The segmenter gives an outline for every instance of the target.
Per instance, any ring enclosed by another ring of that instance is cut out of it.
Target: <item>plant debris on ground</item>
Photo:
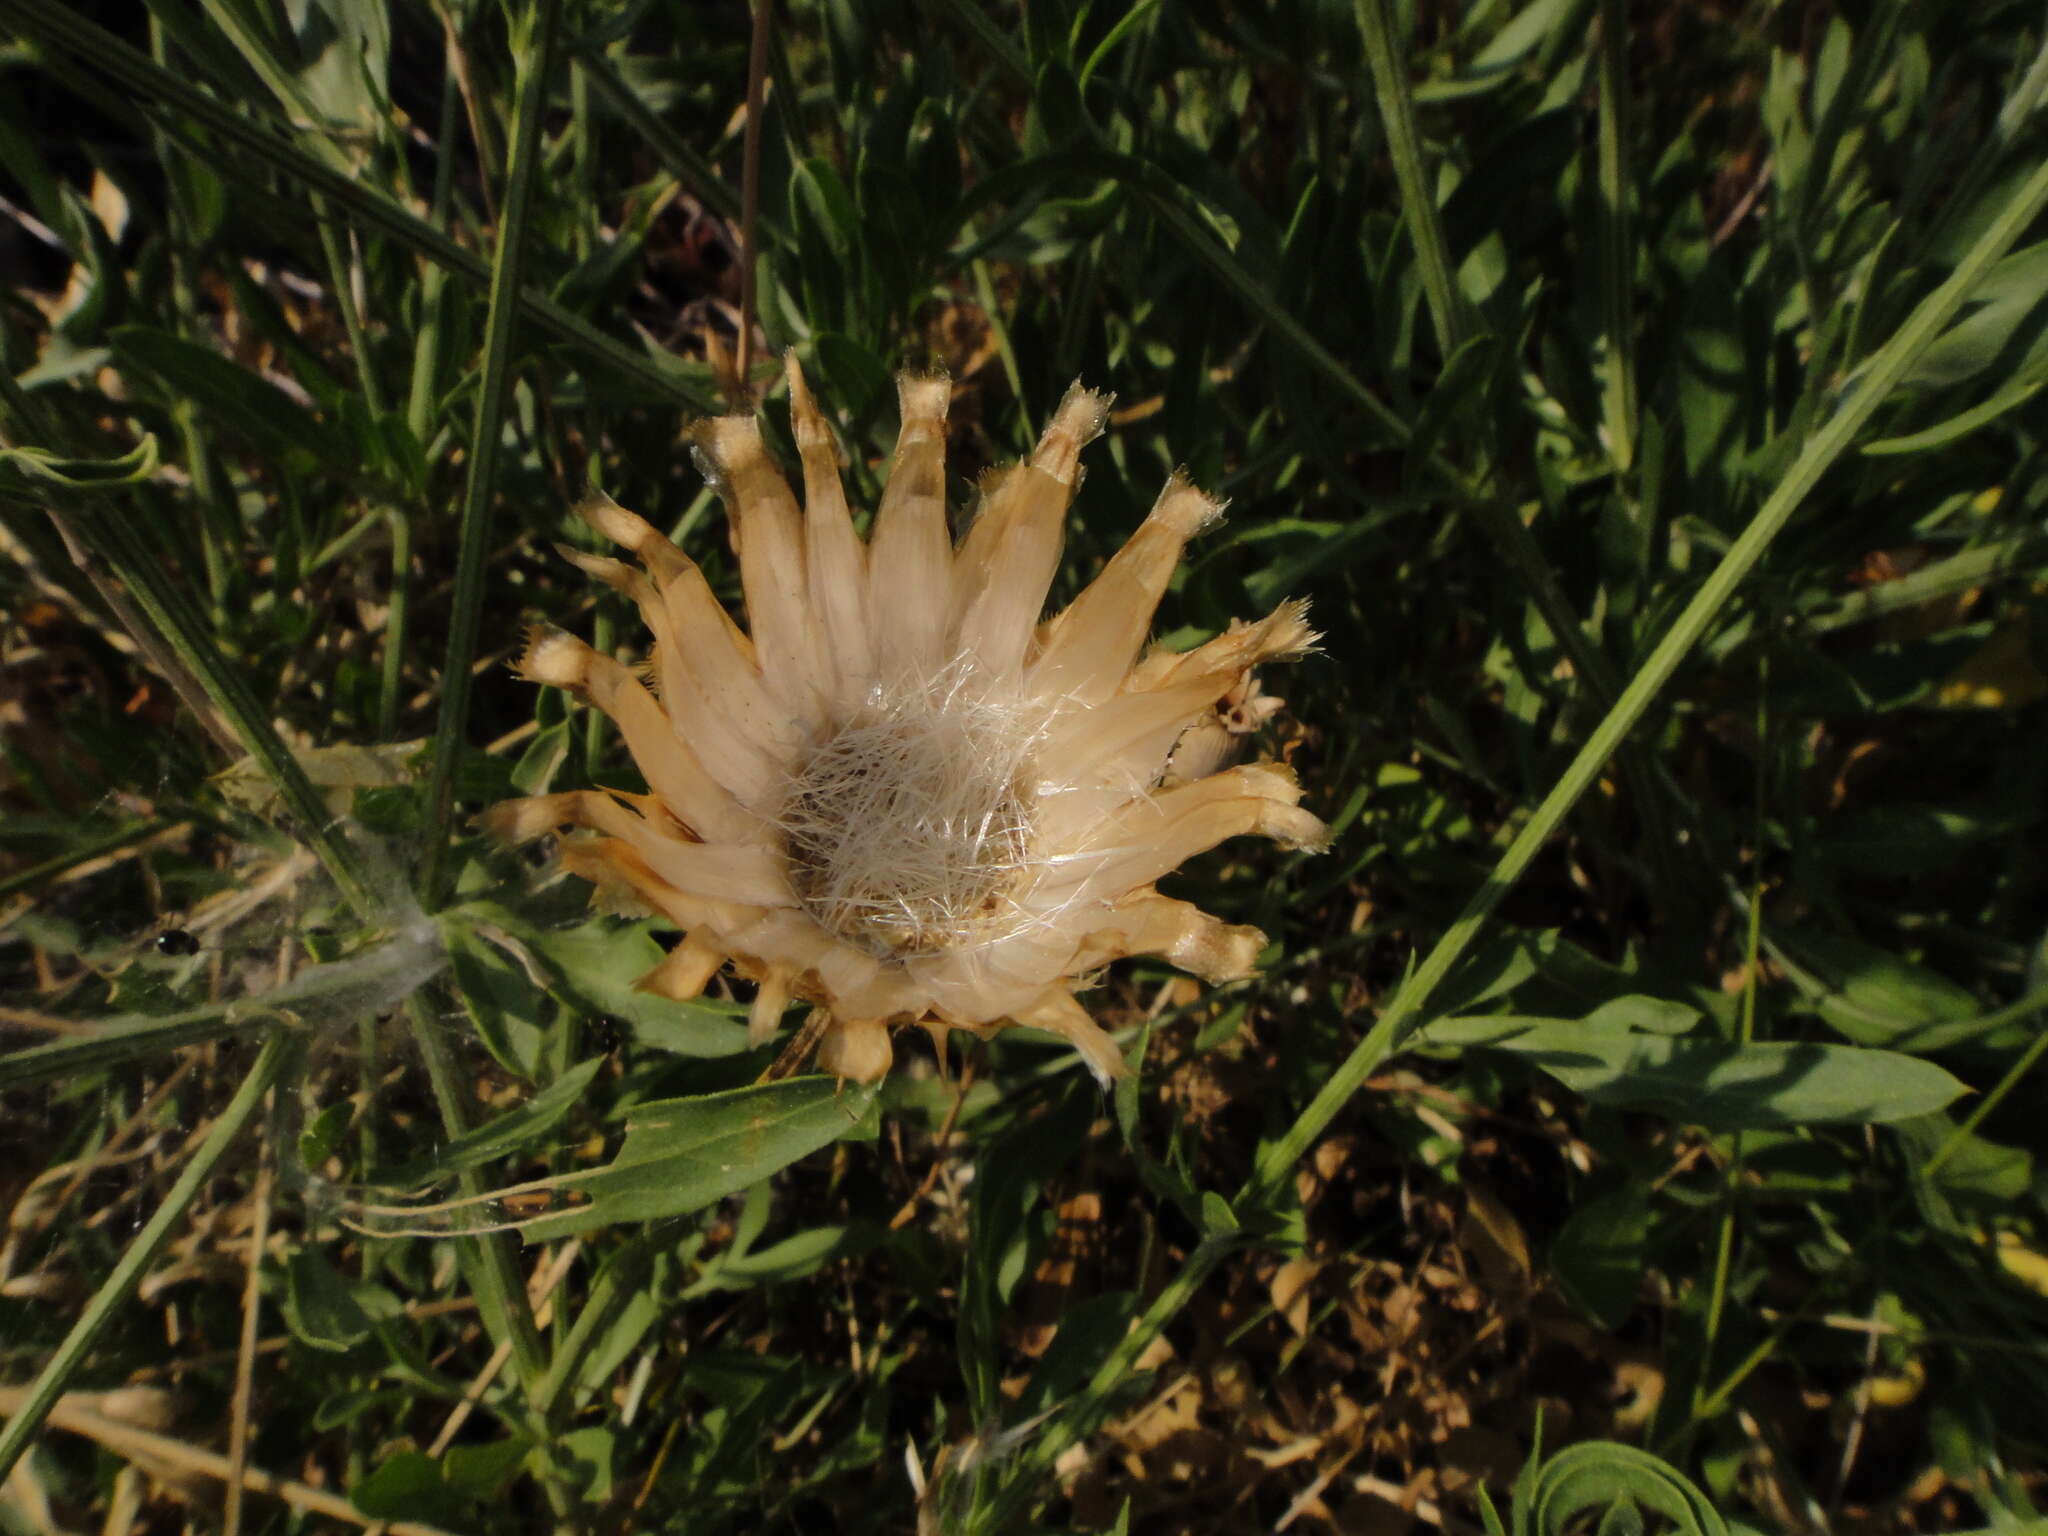
[[[2039,475],[2048,364],[2048,43],[2039,6],[1587,0],[784,5],[757,39],[745,7],[327,0],[273,6],[0,0],[0,1526],[12,1531],[1336,1532],[1851,1531],[1983,1530],[2038,1518],[2048,1460],[2048,1127],[2037,1112],[2048,990],[2048,484]],[[635,668],[650,660],[638,613],[556,554],[603,552],[573,509],[596,487],[644,515],[741,608],[726,515],[688,449],[691,421],[756,405],[770,455],[795,466],[784,349],[817,387],[856,508],[874,508],[895,440],[898,371],[946,373],[948,501],[964,521],[983,471],[1025,455],[1076,379],[1116,397],[1067,521],[1057,609],[1128,539],[1175,468],[1229,506],[1164,597],[1153,638],[1181,652],[1292,596],[1310,599],[1320,653],[1264,674],[1252,749],[1296,774],[1329,850],[1228,841],[1163,889],[1269,939],[1255,978],[1208,989],[1159,960],[1120,959],[1080,996],[1132,1069],[1105,1093],[1065,1042],[1019,1029],[935,1051],[910,1028],[878,1085],[780,1066],[803,1017],[750,1045],[753,982],[728,972],[692,1003],[635,990],[679,936],[472,824],[494,801],[641,783],[608,719],[512,674],[532,626],[564,628]]]

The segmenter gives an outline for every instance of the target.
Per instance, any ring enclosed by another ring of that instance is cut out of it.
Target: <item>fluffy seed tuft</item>
[[[1021,701],[985,687],[971,670],[960,668],[932,679],[907,679],[880,689],[793,773],[778,817],[794,886],[807,910],[830,932],[880,958],[929,952],[967,941],[1001,911],[1027,874],[1032,840],[1028,797],[1037,732]]]

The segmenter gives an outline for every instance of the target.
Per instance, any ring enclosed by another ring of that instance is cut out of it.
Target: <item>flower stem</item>
[[[420,895],[429,912],[443,903],[454,880],[453,824],[456,768],[466,737],[474,660],[482,614],[484,562],[489,545],[504,415],[510,389],[533,179],[560,7],[559,0],[538,0],[515,41],[516,86],[514,140],[491,276],[485,345],[461,517],[452,615],[426,796],[427,845]]]

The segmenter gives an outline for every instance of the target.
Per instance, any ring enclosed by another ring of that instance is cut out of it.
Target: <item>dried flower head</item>
[[[725,961],[758,983],[752,1031],[765,1039],[793,997],[825,1011],[819,1065],[851,1079],[876,1080],[890,1067],[892,1024],[984,1033],[1018,1022],[1065,1036],[1104,1079],[1123,1070],[1116,1048],[1073,996],[1079,977],[1119,956],[1152,953],[1213,982],[1247,975],[1264,937],[1157,893],[1153,883],[1195,854],[1245,832],[1308,847],[1324,835],[1287,768],[1270,762],[1222,768],[1229,744],[1279,707],[1252,684],[1255,663],[1300,653],[1314,642],[1297,601],[1183,654],[1144,648],[1153,613],[1190,537],[1218,517],[1219,506],[1176,473],[1132,539],[1068,609],[1040,623],[1084,446],[1102,430],[1107,400],[1076,386],[1028,459],[985,482],[979,515],[956,549],[949,534],[944,493],[945,379],[903,377],[897,456],[865,544],[850,519],[829,430],[791,358],[787,376],[806,499],[801,510],[749,416],[710,419],[694,431],[700,457],[728,504],[749,624],[744,631],[721,608],[696,565],[648,523],[597,495],[580,512],[644,565],[564,551],[582,569],[634,598],[655,638],[648,680],[562,631],[536,632],[518,668],[530,680],[572,690],[615,720],[651,792],[582,791],[505,802],[486,814],[486,826],[510,840],[577,826],[597,835],[565,840],[562,861],[620,909],[656,911],[682,927],[685,938],[639,985],[675,999],[694,998]]]

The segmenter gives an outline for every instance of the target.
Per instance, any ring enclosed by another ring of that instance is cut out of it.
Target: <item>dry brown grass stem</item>
[[[458,1402],[437,1434],[427,1454],[438,1457],[445,1452],[510,1356],[510,1342],[499,1345]],[[552,1296],[566,1276],[581,1250],[581,1241],[573,1238],[537,1268],[529,1289],[537,1327],[546,1327],[552,1319]]]
[[[918,1187],[897,1212],[889,1224],[889,1231],[899,1230],[915,1218],[918,1207],[937,1182],[945,1163],[945,1151],[974,1080],[974,1066],[971,1059],[964,1062],[955,1085],[955,1092],[942,1123],[932,1138],[931,1162]]]
[[[233,1474],[228,1457],[97,1412],[98,1404],[119,1394],[71,1393],[60,1399],[48,1418],[49,1426],[88,1438],[104,1448],[169,1478],[197,1475],[226,1483]],[[280,1499],[294,1509],[325,1516],[355,1527],[370,1527],[375,1523],[341,1496],[252,1467],[245,1467],[239,1476],[242,1488]],[[450,1536],[440,1528],[408,1520],[382,1527],[391,1536]],[[0,1388],[0,1412],[13,1413],[26,1401],[27,1393],[19,1388]]]
[[[304,848],[295,848],[291,854],[260,876],[208,900],[190,914],[184,925],[189,932],[202,937],[217,930],[224,931],[270,901],[295,889],[302,879],[317,869],[317,858]]]
[[[267,1126],[261,1140],[258,1166],[251,1195],[252,1209],[241,1322],[229,1426],[229,1466],[222,1528],[224,1536],[239,1536],[249,1438],[250,1415],[261,1306],[261,1263],[268,1239],[274,1148]]]
[[[1370,1475],[1361,1475],[1351,1480],[1353,1490],[1384,1500],[1415,1519],[1434,1526],[1455,1536],[1478,1536],[1478,1529],[1449,1515],[1434,1501],[1425,1497],[1411,1494],[1406,1487],[1386,1479]]]
[[[772,19],[772,0],[754,0],[747,89],[747,113],[743,144],[741,233],[741,296],[735,362],[739,396],[734,403],[744,407],[752,394],[749,382],[756,301],[756,236],[759,196],[761,146],[768,44]]]
[[[13,1279],[13,1266],[24,1234],[39,1232],[68,1207],[90,1177],[99,1170],[147,1156],[154,1148],[147,1140],[130,1150],[126,1143],[152,1124],[163,1104],[191,1072],[199,1057],[188,1052],[107,1141],[88,1158],[53,1165],[33,1179],[8,1215],[6,1238],[0,1245],[0,1283]],[[38,1188],[61,1179],[66,1181],[52,1199],[29,1202]]]
[[[15,1007],[0,1006],[0,1026],[32,1030],[55,1035],[83,1036],[99,1032],[103,1026],[96,1021],[70,1020]]]

